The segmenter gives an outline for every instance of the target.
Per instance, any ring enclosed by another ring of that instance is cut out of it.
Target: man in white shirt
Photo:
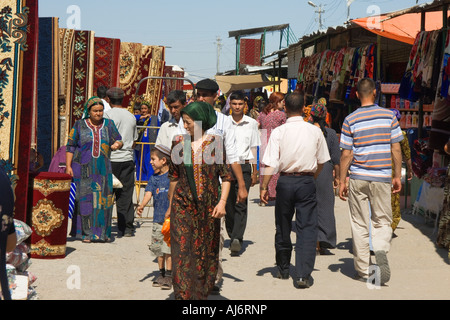
[[[232,114],[229,118],[231,119],[234,129],[236,138],[236,147],[239,160],[241,166],[247,192],[249,192],[250,188],[256,184],[258,180],[257,161],[257,149],[261,144],[257,121],[245,115],[244,116],[245,102],[245,97],[244,92],[233,92],[230,96],[230,103]],[[225,220],[227,233],[231,240],[230,246],[231,256],[238,256],[242,248],[243,239],[247,223],[248,207],[248,199],[243,202],[237,202],[238,185],[234,182],[232,182],[229,195],[226,206],[226,210],[227,214]]]
[[[164,145],[167,149],[172,149],[173,139],[178,133],[178,125],[180,121],[181,117],[180,111],[186,106],[187,102],[186,94],[182,91],[175,90],[169,93],[167,97],[167,102],[170,113],[172,117],[169,121],[164,123],[160,128],[156,142],[156,145]]]
[[[123,185],[123,189],[114,189],[116,199],[116,203],[118,222],[118,228],[121,235],[127,237],[133,236],[135,231],[134,220],[134,207],[133,198],[135,183],[134,145],[138,138],[136,119],[122,104],[124,96],[123,90],[119,88],[110,88],[107,93],[109,99],[111,103],[112,109],[105,113],[105,117],[113,120],[117,128],[123,139],[124,145],[122,149],[111,153],[111,162],[113,174],[117,177]]]
[[[268,196],[267,187],[272,175],[276,172],[280,172],[280,177],[277,186],[277,195],[275,209],[276,234],[275,238],[276,260],[279,271],[279,279],[289,279],[289,268],[292,250],[291,236],[293,214],[296,213],[295,228],[297,238],[295,246],[295,265],[297,276],[295,283],[297,288],[308,288],[314,283],[311,274],[315,265],[318,222],[315,179],[319,174],[323,166],[330,158],[326,141],[322,132],[319,128],[304,121],[302,116],[304,103],[304,96],[294,92],[286,98],[286,111],[288,118],[287,123],[273,130],[262,161],[266,168],[260,173],[265,177],[261,186],[260,198],[263,203],[268,203]]]

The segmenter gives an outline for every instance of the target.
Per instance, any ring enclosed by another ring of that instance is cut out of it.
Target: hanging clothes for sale
[[[410,55],[406,70],[401,81],[399,92],[400,98],[415,102],[422,98],[424,99],[424,103],[429,104],[433,101],[436,93],[436,87],[439,80],[439,74],[440,62],[442,58],[440,52],[442,52],[442,33],[440,29],[433,31],[422,31],[417,35],[413,46]]]

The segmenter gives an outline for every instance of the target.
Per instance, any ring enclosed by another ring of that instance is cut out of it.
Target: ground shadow
[[[242,244],[242,248],[240,252],[240,255],[242,255],[250,245],[253,245],[254,243],[253,241],[245,240],[244,240]],[[224,241],[224,250],[225,248],[229,249],[231,241],[230,239]]]
[[[353,278],[355,274],[353,259],[354,258],[343,258],[338,260],[342,263],[340,263],[332,264],[328,266],[328,269],[333,272],[340,272],[344,275],[348,277]]]
[[[139,281],[139,282],[143,282],[149,279],[149,278],[156,279],[156,278],[159,274],[159,272],[160,271],[156,270],[151,273],[150,273],[145,276],[140,280]]]
[[[450,264],[449,253],[449,249],[439,247],[436,242],[438,233],[438,224],[435,225],[436,222],[419,215],[413,214],[411,210],[404,210],[401,215],[402,219],[412,225],[424,235],[434,244],[436,253],[448,264]]]

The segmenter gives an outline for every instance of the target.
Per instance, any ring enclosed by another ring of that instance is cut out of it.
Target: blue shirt
[[[162,175],[155,175],[151,176],[149,181],[145,190],[147,192],[151,192],[154,199],[154,211],[153,222],[158,223],[164,223],[166,213],[169,207],[168,193],[170,185],[169,173],[168,172]]]

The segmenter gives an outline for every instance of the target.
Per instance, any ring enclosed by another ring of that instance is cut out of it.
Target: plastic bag
[[[14,223],[16,234],[17,240],[16,244],[19,245],[24,241],[30,237],[32,233],[32,229],[25,223],[19,220],[14,219]]]
[[[171,246],[170,243],[170,218],[168,219],[166,219],[162,227],[162,229],[161,231],[164,236],[164,240],[169,247]]]

